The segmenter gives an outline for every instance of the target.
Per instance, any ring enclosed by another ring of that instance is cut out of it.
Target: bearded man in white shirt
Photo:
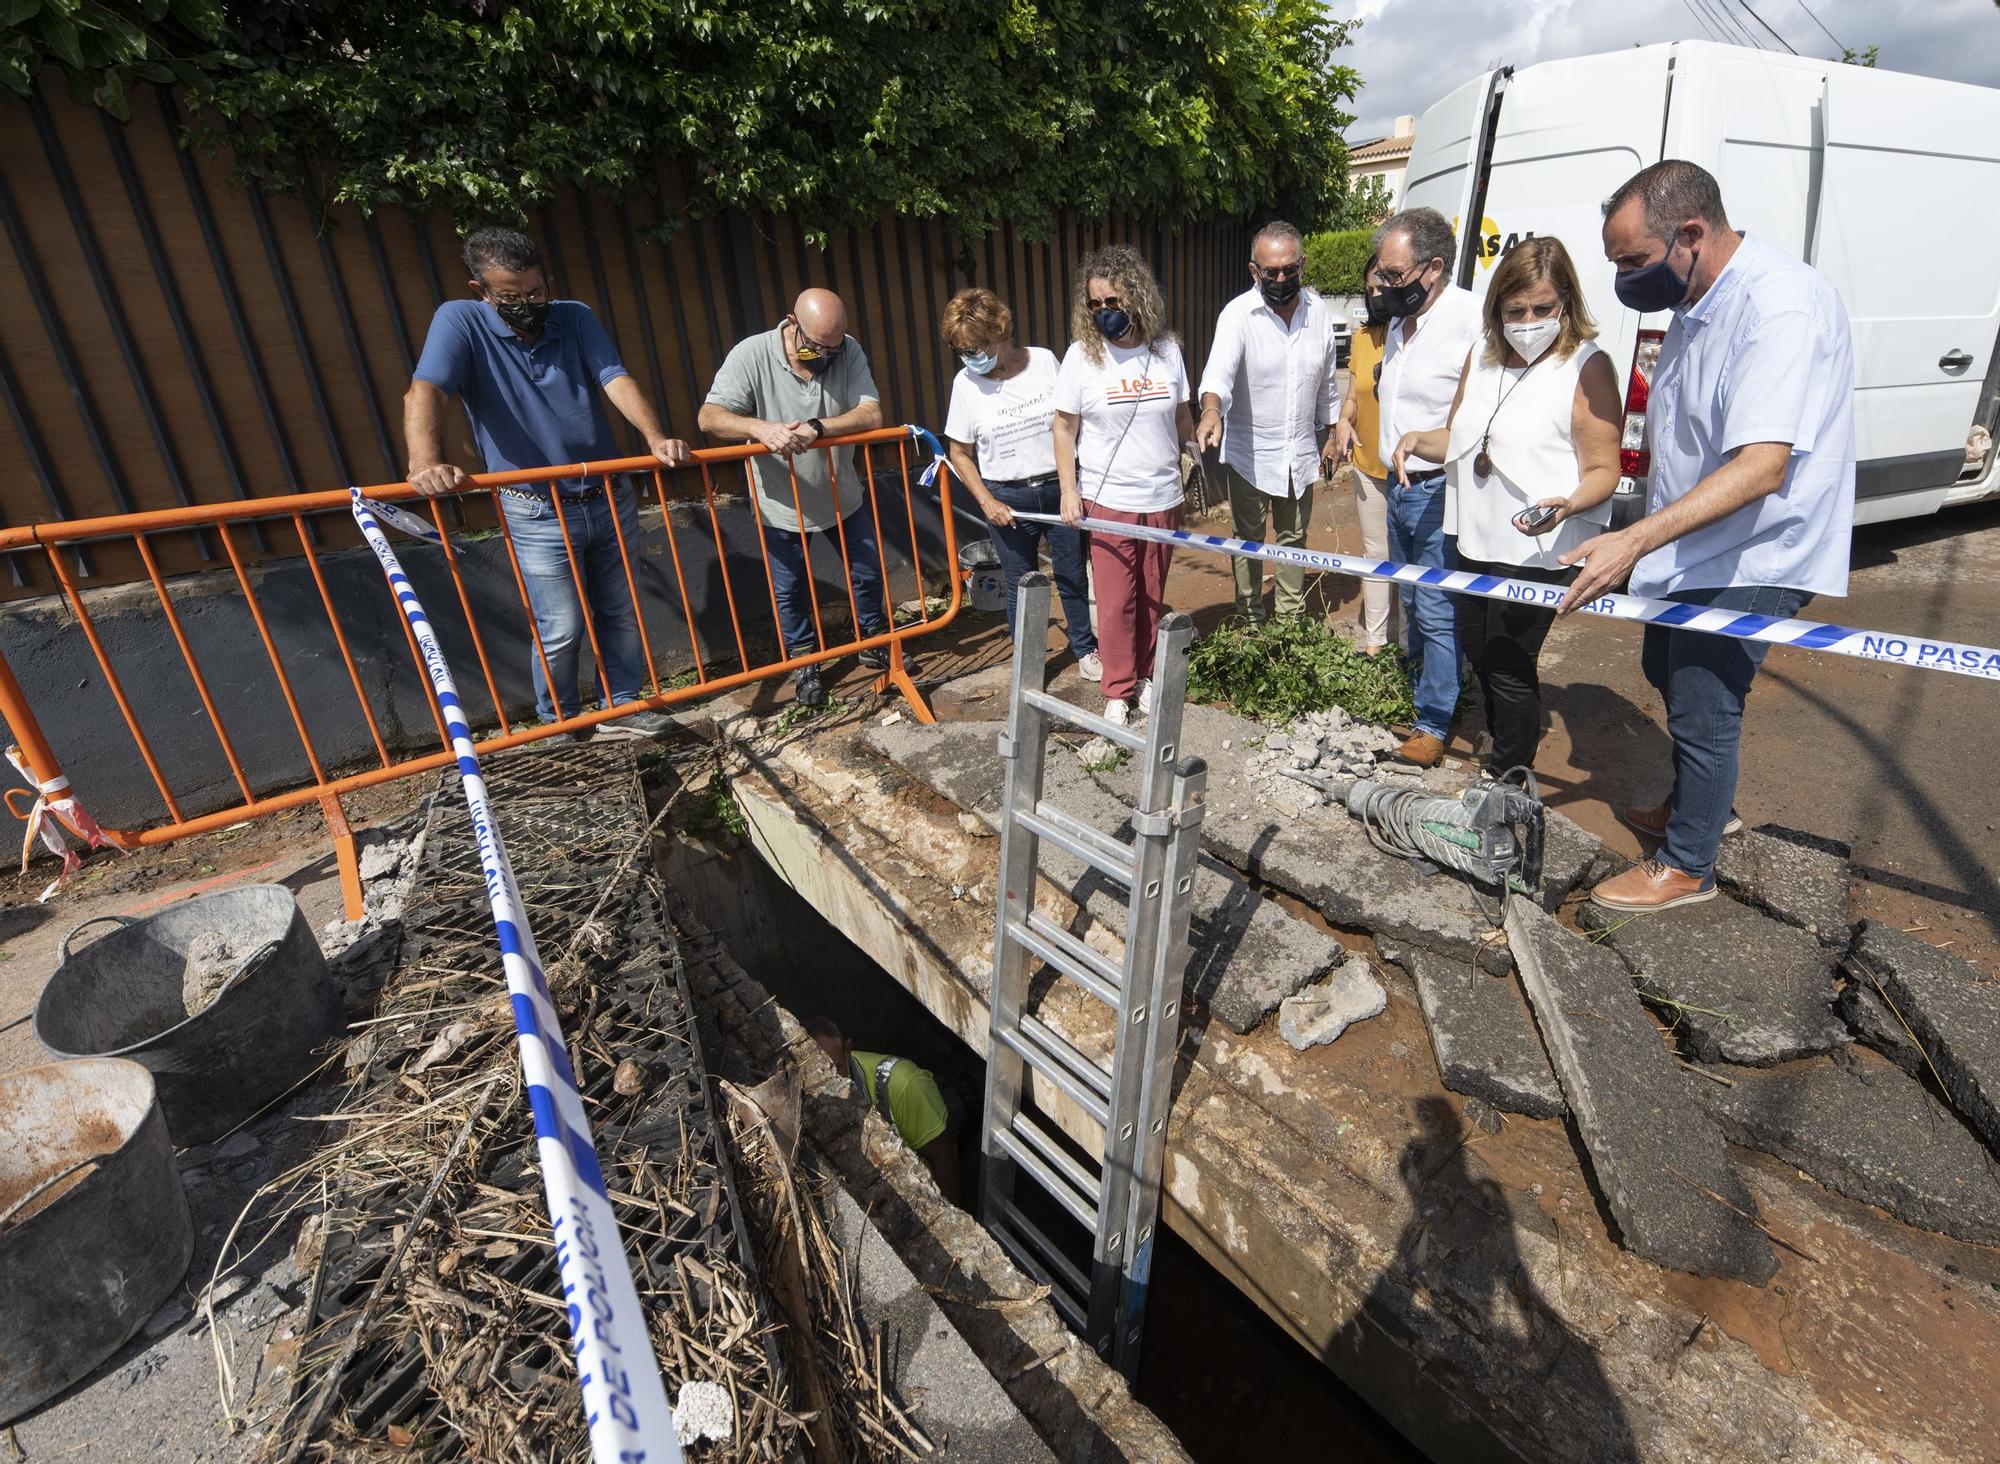
[[[1405,433],[1424,433],[1448,426],[1460,379],[1484,331],[1478,297],[1450,282],[1457,248],[1451,224],[1433,208],[1414,208],[1393,215],[1377,230],[1375,279],[1391,314],[1378,388],[1381,462],[1390,463]],[[1459,694],[1460,676],[1455,607],[1445,591],[1401,585],[1410,660],[1419,664],[1415,686],[1416,728],[1394,755],[1402,761],[1429,768],[1442,760]],[[1455,541],[1445,533],[1446,479],[1443,465],[1410,453],[1386,485],[1391,559],[1447,570],[1456,563]]]
[[[1331,475],[1333,462],[1326,454],[1327,427],[1339,417],[1334,311],[1302,281],[1303,247],[1300,231],[1288,222],[1272,221],[1255,236],[1249,266],[1252,286],[1222,309],[1200,386],[1201,412],[1195,440],[1205,449],[1220,446],[1227,474],[1234,536],[1262,542],[1268,517],[1273,541],[1283,546],[1303,546],[1311,516],[1314,481]],[[1253,623],[1263,618],[1262,561],[1239,557],[1234,560],[1236,612]],[[1276,613],[1294,618],[1304,611],[1304,569],[1287,564],[1276,570]]]

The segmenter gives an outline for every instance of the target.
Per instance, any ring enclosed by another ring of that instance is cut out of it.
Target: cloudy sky
[[[1362,22],[1341,57],[1358,70],[1365,84],[1351,107],[1358,120],[1346,133],[1351,144],[1386,135],[1399,113],[1421,114],[1430,104],[1481,70],[1680,39],[1723,39],[1778,50],[1780,44],[1747,12],[1752,11],[1803,55],[1838,56],[1828,32],[1857,51],[1878,43],[1881,67],[2000,87],[2000,11],[1991,0],[1746,0],[1707,0],[1395,0],[1328,0],[1333,15]]]

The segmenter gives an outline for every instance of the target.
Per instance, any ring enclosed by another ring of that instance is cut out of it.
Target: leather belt
[[[498,490],[503,494],[531,502],[545,502],[552,496],[559,496],[564,502],[583,502],[601,496],[605,491],[602,485],[594,485],[578,491],[565,491],[553,495],[548,491],[538,491],[510,485],[504,485]]]

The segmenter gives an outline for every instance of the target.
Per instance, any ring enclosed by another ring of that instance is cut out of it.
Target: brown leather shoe
[[[1717,893],[1713,879],[1703,881],[1654,859],[1645,859],[1633,868],[1598,884],[1590,893],[1591,902],[1603,908],[1634,913],[1648,913],[1712,899]]]
[[[1651,809],[1634,806],[1625,808],[1621,815],[1624,822],[1638,832],[1654,839],[1663,839],[1672,811],[1671,802],[1665,802]],[[1724,838],[1740,832],[1745,825],[1733,808],[1722,830]]]
[[[1416,731],[1397,748],[1392,755],[1395,760],[1424,768],[1435,768],[1442,760],[1446,745],[1438,738],[1422,731]]]

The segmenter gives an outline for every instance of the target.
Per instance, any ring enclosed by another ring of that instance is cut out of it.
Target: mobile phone
[[[1515,525],[1524,533],[1532,533],[1539,529],[1559,512],[1560,505],[1548,504],[1532,507],[1517,515],[1514,520]]]

